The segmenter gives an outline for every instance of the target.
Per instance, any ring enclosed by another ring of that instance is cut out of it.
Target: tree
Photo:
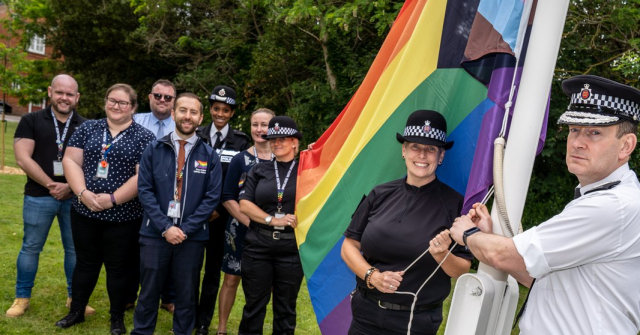
[[[12,19],[11,29],[26,32],[22,35],[24,44],[35,34],[47,36],[47,41],[54,47],[54,57],[64,59],[63,70],[73,75],[79,84],[79,89],[82,95],[78,109],[81,114],[91,118],[103,116],[104,94],[107,88],[115,83],[122,82],[132,85],[140,94],[139,102],[145,103],[144,94],[148,92],[152,83],[162,77],[173,77],[175,70],[162,58],[148,52],[139,46],[143,43],[131,37],[130,33],[139,27],[138,19],[129,3],[125,1],[115,1],[91,2],[84,0],[55,1],[51,0],[9,0],[8,4],[11,11]]]

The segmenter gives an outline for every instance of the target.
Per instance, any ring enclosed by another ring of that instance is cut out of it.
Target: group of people
[[[302,135],[294,121],[265,108],[256,110],[251,116],[250,137],[228,125],[237,105],[235,90],[226,86],[217,86],[209,97],[212,124],[201,128],[205,106],[197,95],[190,93],[177,94],[174,86],[169,80],[158,80],[152,87],[149,97],[151,113],[135,113],[138,103],[137,92],[127,84],[115,84],[106,91],[104,103],[105,119],[85,120],[74,111],[80,96],[76,81],[69,75],[57,75],[49,88],[50,106],[22,118],[14,137],[17,162],[27,173],[24,207],[24,240],[18,259],[15,301],[5,315],[19,317],[28,309],[39,257],[53,220],[57,215],[65,248],[65,272],[67,276],[69,313],[55,324],[59,328],[67,328],[82,322],[96,311],[88,305],[103,265],[106,269],[112,334],[127,334],[124,318],[125,309],[135,308],[132,334],[154,334],[159,306],[173,313],[173,334],[208,334],[217,299],[220,300],[217,334],[226,334],[227,321],[242,277],[246,302],[239,332],[243,334],[261,334],[272,285],[274,294],[274,331],[281,334],[293,333],[296,325],[295,305],[303,274],[293,231],[297,223],[294,212],[297,171],[296,157]],[[218,298],[221,268],[225,272],[224,281]],[[201,284],[200,271],[206,268]]]
[[[24,201],[24,238],[17,265],[16,299],[6,316],[19,317],[28,308],[40,253],[54,217],[58,217],[65,253],[69,314],[55,324],[64,329],[96,312],[88,304],[102,266],[106,266],[112,334],[125,334],[124,311],[136,301],[132,334],[154,334],[159,306],[173,313],[174,334],[208,334],[217,298],[219,306],[218,334],[224,334],[240,281],[246,298],[238,334],[262,334],[267,304],[273,295],[273,334],[294,334],[296,326],[296,301],[303,275],[294,232],[298,222],[294,208],[301,134],[295,121],[263,107],[250,114],[250,137],[228,125],[237,105],[235,90],[218,85],[208,98],[212,124],[200,129],[205,107],[195,93],[176,94],[176,88],[167,80],[156,81],[149,95],[151,113],[134,114],[138,104],[135,90],[125,84],[112,85],[105,94],[106,119],[85,121],[74,110],[79,98],[77,83],[67,74],[54,77],[48,92],[51,106],[22,118],[14,137],[16,160],[28,175]],[[627,163],[636,147],[640,108],[640,90],[595,76],[577,76],[562,83],[572,102],[557,123],[569,126],[566,161],[570,172],[577,176],[576,198],[560,214],[513,238],[493,234],[491,218],[484,204],[475,204],[469,213],[462,213],[463,196],[439,180],[436,173],[454,143],[447,140],[447,121],[438,111],[417,110],[408,117],[404,131],[396,136],[406,167],[406,177],[376,186],[357,208],[344,235],[341,256],[356,276],[357,285],[351,296],[352,318],[349,334],[406,334],[411,323],[411,334],[436,334],[441,323],[443,303],[451,290],[451,279],[468,272],[473,258],[506,272],[531,289],[520,324],[521,334],[637,334],[640,329],[640,289],[634,279],[640,276],[640,182]],[[220,292],[220,269],[225,273]],[[202,265],[206,271],[200,284]]]

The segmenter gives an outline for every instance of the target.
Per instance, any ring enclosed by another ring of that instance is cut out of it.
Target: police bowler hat
[[[447,124],[445,118],[438,112],[430,110],[417,110],[410,115],[407,120],[403,135],[396,133],[396,138],[400,143],[409,142],[442,147],[446,150],[450,149],[453,145],[454,141],[447,142]]]
[[[267,135],[262,135],[263,139],[279,138],[288,137],[294,137],[298,139],[302,139],[302,133],[297,129],[297,125],[295,121],[289,117],[285,116],[277,116],[270,119],[268,127]]]

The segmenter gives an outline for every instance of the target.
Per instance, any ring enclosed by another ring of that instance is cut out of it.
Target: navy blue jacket
[[[211,147],[198,138],[186,159],[182,186],[181,215],[175,224],[187,235],[187,241],[194,240],[203,241],[209,239],[208,227],[209,217],[219,203],[222,189],[222,171],[219,157]],[[165,238],[161,235],[174,224],[174,220],[166,215],[169,203],[173,199],[176,168],[176,149],[169,135],[151,143],[143,152],[139,167],[138,184],[138,197],[144,209],[144,215],[143,224],[140,230],[140,235],[155,238]]]

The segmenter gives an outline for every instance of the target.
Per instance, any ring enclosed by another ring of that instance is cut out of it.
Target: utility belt
[[[285,232],[277,230],[273,230],[262,228],[259,227],[259,224],[251,223],[250,228],[256,232],[256,233],[273,238],[275,240],[279,240],[281,239],[286,240],[295,239],[295,233],[291,232]]]
[[[379,308],[398,311],[411,311],[411,305],[402,305],[378,300],[377,297],[367,293],[366,290],[361,287],[357,287],[356,291],[359,291],[362,297],[371,301],[376,302]],[[442,307],[442,302],[437,303],[418,305],[415,306],[414,311],[425,311],[437,309]]]

